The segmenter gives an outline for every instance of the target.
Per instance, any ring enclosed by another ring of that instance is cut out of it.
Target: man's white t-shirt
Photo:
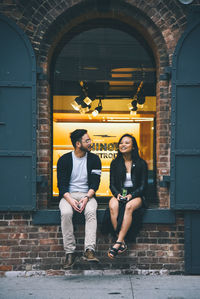
[[[69,184],[69,191],[70,193],[75,192],[88,192],[88,183],[87,164],[87,153],[82,157],[80,158],[75,155],[74,150],[72,153],[73,167]]]

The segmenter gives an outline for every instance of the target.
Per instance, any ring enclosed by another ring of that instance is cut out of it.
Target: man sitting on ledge
[[[83,258],[88,261],[94,261],[99,262],[95,255],[97,220],[96,215],[97,203],[94,196],[100,184],[101,168],[101,162],[98,156],[90,152],[91,150],[91,140],[85,129],[77,129],[71,133],[70,138],[75,150],[66,154],[65,154],[59,158],[57,166],[57,172],[59,195],[61,199],[59,204],[59,208],[61,213],[61,227],[62,231],[64,248],[66,255],[64,269],[68,269],[71,268],[75,261],[75,251],[76,247],[72,219],[74,211],[81,213],[84,211],[85,219],[85,237]]]

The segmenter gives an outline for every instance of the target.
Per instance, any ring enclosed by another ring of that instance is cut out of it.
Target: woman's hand
[[[120,197],[122,197],[122,195],[120,194],[117,195],[117,200],[120,201]]]
[[[132,199],[132,195],[130,194],[129,193],[126,197],[128,202],[129,201]]]

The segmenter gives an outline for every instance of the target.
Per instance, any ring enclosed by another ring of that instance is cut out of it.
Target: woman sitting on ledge
[[[135,237],[141,226],[142,221],[142,211],[145,206],[145,200],[144,196],[147,188],[147,180],[148,174],[147,163],[139,156],[137,143],[135,138],[129,134],[124,134],[120,139],[118,143],[118,153],[116,158],[111,162],[110,173],[110,188],[113,195],[109,202],[110,218],[114,232],[117,238],[116,243],[108,250],[108,257],[112,259],[116,257],[116,255],[124,252],[128,248],[124,241],[130,234],[130,239]]]

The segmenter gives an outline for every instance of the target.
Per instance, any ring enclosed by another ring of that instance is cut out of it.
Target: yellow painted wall
[[[132,134],[136,139],[138,143],[138,146],[140,146],[140,137],[139,139],[140,124],[136,123],[87,123],[53,122],[53,187],[53,194],[56,195],[58,194],[57,183],[57,169],[56,167],[59,157],[73,149],[70,138],[70,132],[80,128],[87,129],[90,136],[92,140],[94,149],[92,152],[99,155],[102,162],[102,171],[101,182],[100,187],[97,193],[98,196],[110,196],[111,194],[109,187],[109,167],[112,160],[117,152],[116,149],[116,144],[121,136],[125,133]],[[103,149],[106,145],[107,150]],[[105,135],[110,137],[103,136]]]

